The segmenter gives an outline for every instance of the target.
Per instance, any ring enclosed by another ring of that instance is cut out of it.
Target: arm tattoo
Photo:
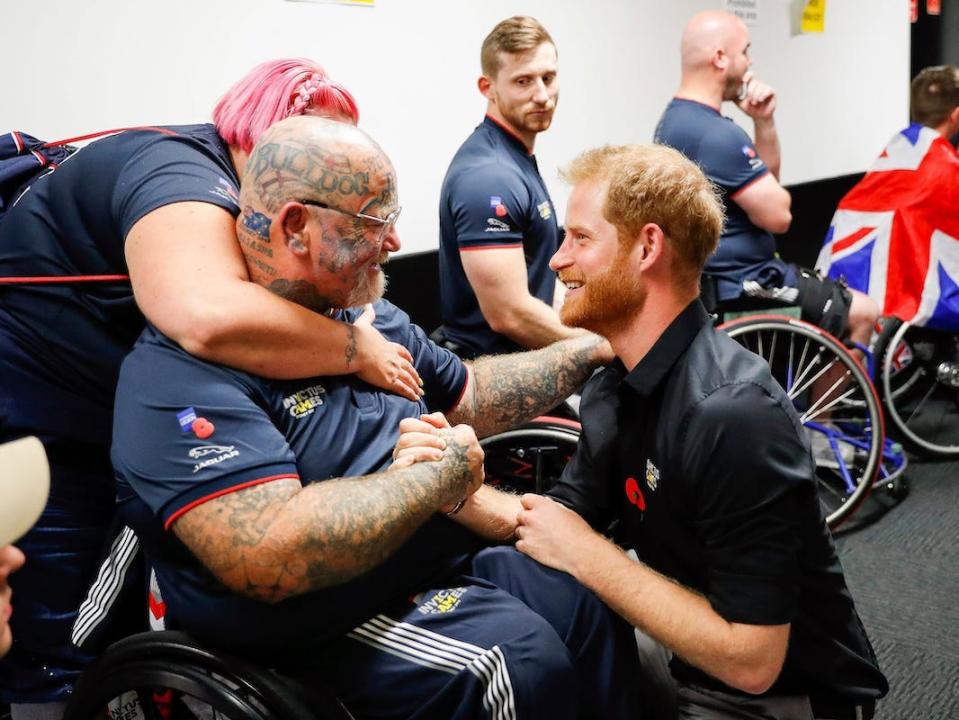
[[[350,369],[357,352],[356,332],[354,327],[350,324],[346,325],[347,341],[345,348],[345,356],[347,369]]]
[[[468,395],[450,417],[451,422],[471,424],[480,438],[525,422],[559,404],[584,383],[595,366],[592,360],[593,351],[602,341],[595,336],[583,336],[554,344],[536,351],[478,359],[472,366],[473,384],[471,400]]]
[[[176,535],[223,584],[235,591],[266,602],[276,602],[293,595],[344,583],[382,563],[410,537],[440,506],[464,494],[471,478],[466,448],[453,441],[449,435],[443,461],[421,462],[409,467],[356,478],[342,478],[314,483],[302,489],[297,480],[278,480],[240,490],[209,501],[187,512],[173,524]]]

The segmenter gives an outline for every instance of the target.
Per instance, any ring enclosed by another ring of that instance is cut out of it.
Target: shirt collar
[[[513,130],[491,116],[487,114],[484,118],[483,124],[494,129],[503,135],[517,147],[526,156],[532,157],[534,155],[525,144],[525,142]]]
[[[642,397],[648,397],[665,377],[681,355],[704,326],[712,321],[712,317],[706,310],[699,298],[696,298],[677,316],[633,370],[626,375],[624,383]]]
[[[705,103],[687,98],[679,97],[674,96],[673,101],[675,103],[686,103],[702,107],[713,112],[717,115],[722,116],[721,112],[721,108]]]

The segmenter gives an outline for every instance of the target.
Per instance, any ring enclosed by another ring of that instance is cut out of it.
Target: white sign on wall
[[[736,15],[746,24],[751,26],[755,26],[759,24],[759,6],[760,0],[724,0],[726,11]]]

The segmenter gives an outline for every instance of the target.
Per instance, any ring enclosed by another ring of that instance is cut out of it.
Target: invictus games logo
[[[315,409],[324,403],[325,388],[321,385],[313,385],[303,390],[296,392],[284,397],[283,402],[284,409],[295,419],[299,419],[307,416],[313,413]]]
[[[552,209],[549,201],[547,200],[540,203],[537,207],[539,213],[543,219],[549,219],[552,215]]]
[[[448,589],[440,590],[427,600],[420,605],[417,609],[421,614],[432,614],[447,613],[453,611],[458,605],[462,596],[468,591],[468,587],[457,587]]]

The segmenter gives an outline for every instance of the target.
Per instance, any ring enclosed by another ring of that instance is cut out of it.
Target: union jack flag
[[[959,330],[959,155],[949,141],[930,128],[914,123],[894,137],[865,176],[839,203],[817,262],[817,270],[834,278],[844,277],[851,287],[868,294],[878,303],[883,315],[892,315],[917,324],[954,331]]]

